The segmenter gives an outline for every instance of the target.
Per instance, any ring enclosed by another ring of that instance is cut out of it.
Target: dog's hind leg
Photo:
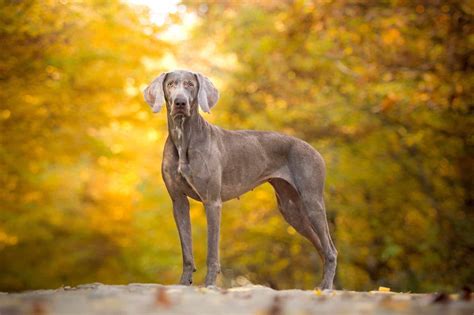
[[[299,144],[293,148],[290,157],[290,168],[292,181],[296,188],[302,206],[300,208],[313,231],[317,236],[320,242],[320,254],[324,263],[323,270],[323,279],[319,287],[322,289],[332,289],[334,277],[335,277],[337,262],[337,251],[332,241],[329,231],[323,198],[325,171],[324,161],[321,156],[306,144]]]
[[[334,279],[336,270],[337,260],[337,250],[336,250],[330,235],[324,205],[324,203],[315,196],[305,191],[302,195],[301,200],[303,205],[301,209],[305,212],[313,230],[319,238],[322,249],[322,256],[324,264],[323,273],[323,280],[319,287],[322,289],[332,289]]]
[[[302,204],[299,195],[293,187],[289,183],[282,179],[274,178],[269,181],[274,188],[276,194],[278,207],[284,218],[297,232],[309,240],[313,245],[322,259],[324,259],[322,245],[317,235],[312,228],[305,212],[301,210]]]

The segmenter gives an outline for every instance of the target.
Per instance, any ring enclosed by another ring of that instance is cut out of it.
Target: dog
[[[183,70],[161,73],[144,91],[144,98],[156,114],[166,102],[168,129],[169,134],[164,147],[162,166],[162,176],[172,201],[174,218],[178,229],[183,257],[183,270],[180,283],[184,285],[192,285],[192,273],[196,271],[192,250],[192,239],[188,197],[204,203],[207,221],[208,239],[206,286],[215,286],[217,276],[220,271],[219,252],[219,240],[222,202],[236,198],[265,182],[269,182],[275,190],[279,209],[287,222],[312,243],[317,250],[323,262],[323,279],[318,288],[325,289],[332,289],[337,263],[337,251],[331,238],[327,221],[323,196],[325,173],[325,164],[321,155],[308,144],[300,139],[274,132],[245,130],[233,131],[223,129],[208,122],[201,116],[198,107],[207,114],[215,106],[219,98],[219,93],[211,81],[202,74]]]

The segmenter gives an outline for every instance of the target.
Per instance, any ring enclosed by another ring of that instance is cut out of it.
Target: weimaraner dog
[[[323,279],[319,287],[323,289],[332,289],[336,266],[337,252],[330,236],[323,197],[325,173],[325,165],[321,155],[305,142],[296,138],[274,132],[245,130],[239,131],[224,130],[207,122],[200,114],[198,108],[207,113],[218,101],[219,93],[210,80],[201,74],[182,70],[160,74],[144,91],[145,99],[155,113],[159,112],[164,102],[166,102],[169,135],[165,143],[162,166],[162,175],[173,204],[173,211],[180,238],[183,258],[183,271],[180,284],[192,285],[192,274],[195,270],[192,248],[191,226],[188,197],[200,201],[204,204],[208,227],[208,244],[206,286],[215,286],[216,278],[220,271],[219,252],[219,235],[222,202],[236,198],[265,182],[269,182],[275,189],[279,209],[287,222],[314,245],[323,261]]]

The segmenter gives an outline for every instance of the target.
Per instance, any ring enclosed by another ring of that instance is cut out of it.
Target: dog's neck
[[[182,115],[176,117],[172,117],[168,111],[168,128],[171,139],[177,150],[179,158],[180,163],[188,164],[187,155],[188,150],[191,142],[196,138],[202,137],[204,128],[207,128],[208,124],[200,114],[197,110],[193,111],[189,117]]]

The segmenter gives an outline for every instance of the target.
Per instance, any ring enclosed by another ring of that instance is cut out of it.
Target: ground
[[[189,287],[174,285],[168,286],[152,284],[107,285],[96,283],[72,287],[65,287],[54,290],[42,290],[19,293],[0,293],[0,315],[11,315],[30,314],[34,315],[65,314],[99,314],[103,315],[150,314],[251,314],[259,315],[312,314],[430,314],[448,315],[453,314],[474,314],[474,302],[468,293],[469,302],[456,295],[415,294],[373,291],[369,292],[342,291],[336,290],[332,291],[274,290],[266,287],[252,285],[228,289],[208,289],[201,287]]]

